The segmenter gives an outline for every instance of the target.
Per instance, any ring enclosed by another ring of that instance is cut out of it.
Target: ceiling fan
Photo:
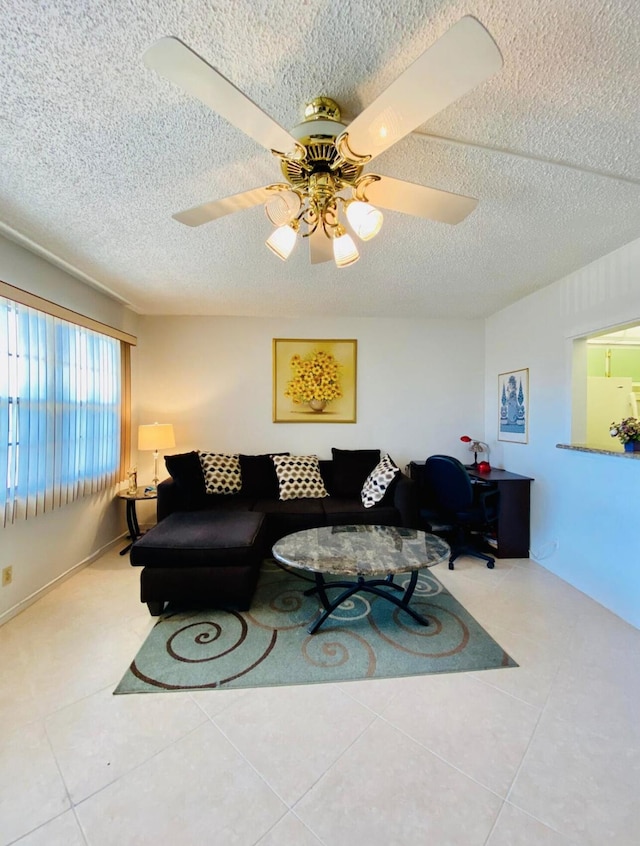
[[[278,157],[284,180],[194,207],[173,215],[178,222],[195,227],[228,214],[264,203],[267,217],[277,227],[265,244],[284,261],[289,257],[299,236],[308,238],[312,265],[334,259],[338,267],[349,266],[360,257],[349,230],[365,241],[375,236],[382,226],[382,214],[376,206],[451,224],[459,223],[478,205],[476,199],[364,171],[364,166],[430,118],[502,68],[502,56],[490,33],[474,18],[466,15],[441,36],[348,126],[342,124],[339,106],[328,97],[318,97],[307,105],[303,122],[287,132],[213,67],[177,38],[167,36],[152,44],[143,55],[144,64],[204,103]]]

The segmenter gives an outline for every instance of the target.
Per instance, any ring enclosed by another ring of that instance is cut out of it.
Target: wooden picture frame
[[[499,373],[498,398],[498,440],[516,443],[528,443],[529,413],[529,368]]]
[[[357,339],[285,339],[273,339],[273,423],[356,423],[357,360]]]

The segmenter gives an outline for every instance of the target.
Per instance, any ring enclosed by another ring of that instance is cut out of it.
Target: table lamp
[[[460,440],[465,443],[469,444],[469,450],[474,452],[474,460],[473,467],[479,467],[478,458],[478,454],[486,453],[488,460],[489,449],[488,445],[484,442],[474,439],[466,435],[460,437]],[[479,463],[487,466],[482,469],[486,472],[490,469],[489,462],[486,460]]]
[[[175,447],[175,438],[172,424],[161,424],[156,422],[152,424],[146,424],[138,426],[138,450],[143,451],[153,450],[154,456],[154,468],[153,487],[157,488],[159,479],[158,474],[158,466],[159,450]]]

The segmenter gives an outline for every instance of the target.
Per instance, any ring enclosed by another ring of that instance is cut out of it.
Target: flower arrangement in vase
[[[318,350],[304,356],[293,354],[290,364],[294,376],[288,383],[284,395],[292,400],[295,405],[306,404],[316,413],[321,413],[331,401],[343,397],[339,381],[339,370],[340,366],[332,354]]]
[[[610,426],[610,436],[619,438],[624,447],[625,451],[640,451],[640,421],[632,417],[624,419],[618,423],[612,422]]]

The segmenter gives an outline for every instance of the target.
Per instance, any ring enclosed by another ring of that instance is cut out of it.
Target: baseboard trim
[[[81,561],[70,568],[42,587],[1,614],[0,615],[0,627],[40,599],[49,592],[119,544],[121,544],[123,538],[127,537],[127,532],[123,533],[107,543]]]

